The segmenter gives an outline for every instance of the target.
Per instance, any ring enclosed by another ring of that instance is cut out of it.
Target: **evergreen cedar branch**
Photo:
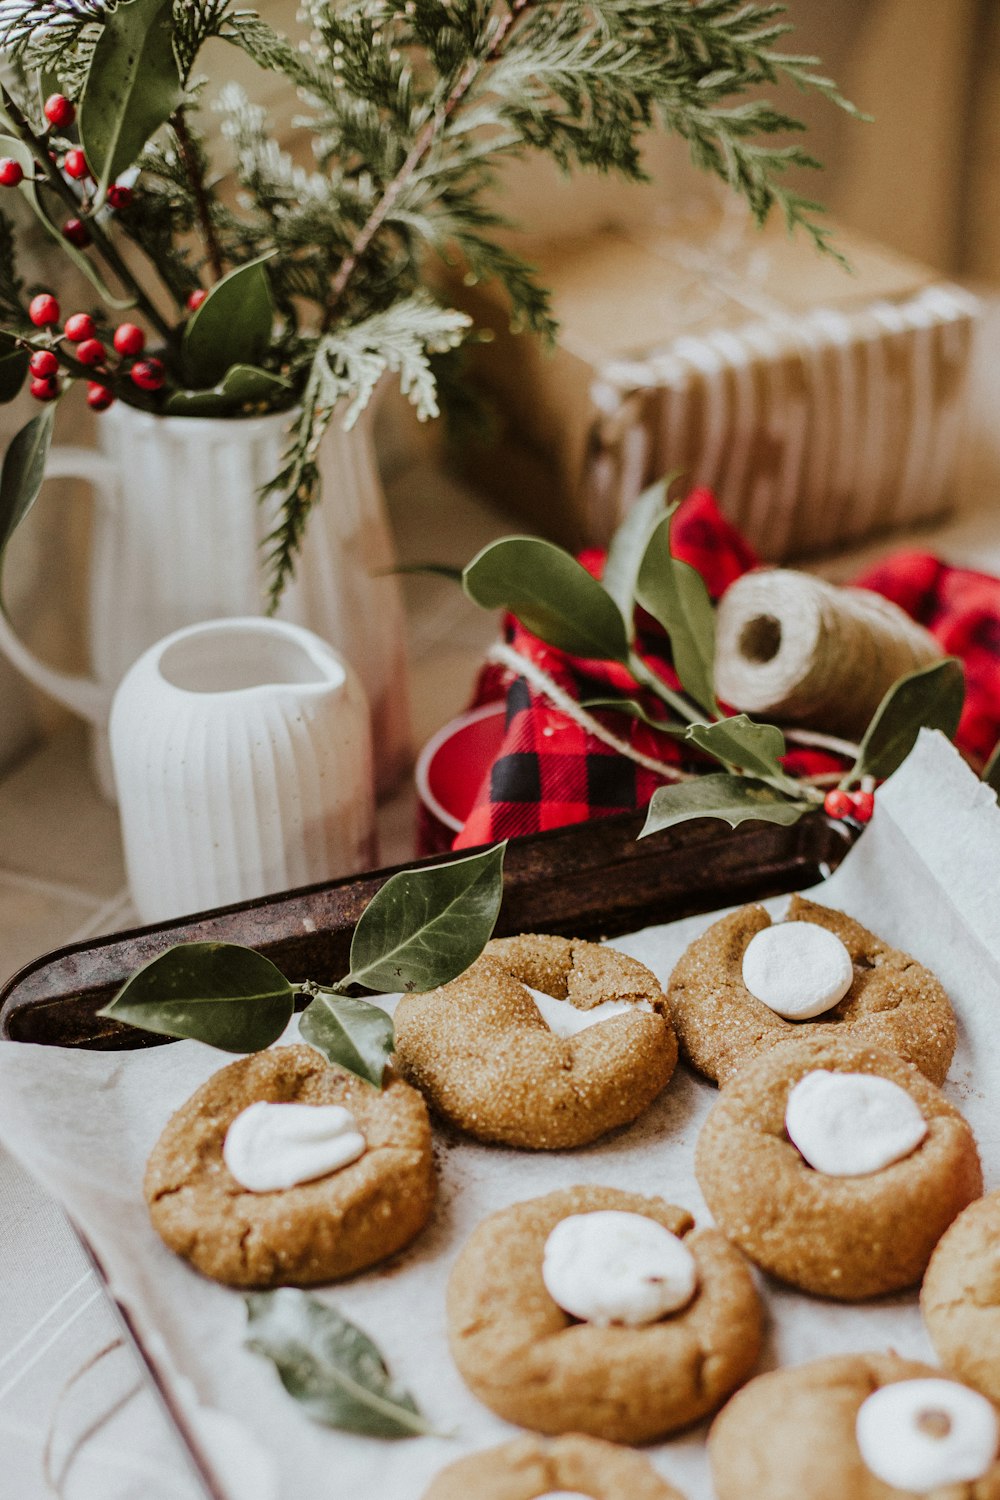
[[[281,504],[270,544],[272,602],[287,582],[318,485],[316,450],[339,402],[352,422],[387,369],[396,372],[421,418],[437,415],[436,358],[458,347],[469,320],[436,302],[424,286],[428,253],[465,261],[472,278],[499,278],[509,294],[514,325],[551,338],[554,327],[547,294],[528,265],[495,238],[504,221],[489,195],[497,162],[535,148],[569,171],[579,166],[639,180],[641,135],[659,125],[685,138],[695,163],[742,194],[760,221],[774,208],[834,255],[816,205],[781,183],[787,167],[818,164],[787,136],[803,126],[763,98],[759,89],[787,78],[850,109],[811,58],[781,52],[784,6],[729,0],[357,0],[337,5],[310,0],[311,40],[298,48],[230,0],[173,0],[173,46],[183,88],[182,102],[142,153],[130,211],[93,224],[92,260],[124,281],[143,310],[175,304],[164,349],[168,391],[146,399],[133,387],[118,394],[156,407],[179,383],[197,384],[197,372],[180,370],[177,345],[187,297],[205,282],[272,251],[267,267],[277,315],[261,366],[287,377],[282,404],[299,407],[284,465],[267,489]],[[112,5],[93,0],[0,0],[0,41],[22,73],[4,100],[9,120],[37,121],[37,73],[78,99]],[[218,37],[289,80],[308,109],[317,162],[315,171],[296,166],[271,138],[264,113],[232,86],[217,101],[242,192],[236,207],[220,191],[198,116],[206,81],[195,73],[201,48]],[[11,224],[0,214],[0,316],[8,334],[25,336],[24,291],[13,262]],[[123,278],[116,242],[125,235],[145,254],[143,273]],[[42,200],[55,213],[59,174],[47,167]]]

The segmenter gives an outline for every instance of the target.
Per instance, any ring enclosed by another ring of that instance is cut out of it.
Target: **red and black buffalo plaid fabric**
[[[468,847],[644,807],[664,778],[608,747],[508,668],[487,664],[480,675],[473,704],[506,700],[506,726],[502,746],[481,786],[474,808],[453,847]],[[983,762],[1000,736],[1000,579],[948,566],[929,555],[910,552],[889,557],[856,581],[892,599],[934,634],[945,649],[965,662],[968,690],[957,742],[972,759]],[[710,491],[698,488],[686,499],[676,514],[671,536],[676,554],[700,571],[714,600],[733,582],[759,562],[751,547],[720,512]],[[584,702],[620,691],[638,698],[652,717],[666,717],[665,707],[618,665],[581,661],[545,644],[509,615],[503,623],[504,640],[533,662],[573,698]],[[648,757],[670,764],[686,763],[675,740],[615,710],[592,710],[593,716]],[[640,612],[638,648],[646,663],[670,685],[677,686],[666,636],[655,622]],[[786,768],[804,776],[838,768],[839,763],[822,751],[795,749],[785,759]],[[605,562],[602,551],[581,553],[581,563],[598,578]]]

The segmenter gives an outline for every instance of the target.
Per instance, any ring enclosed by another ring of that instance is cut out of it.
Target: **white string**
[[[608,729],[584,709],[577,701],[531,660],[503,642],[496,642],[487,654],[487,660],[507,667],[517,675],[522,677],[583,729],[620,754],[658,775],[677,782],[697,779],[694,774],[685,772],[675,766],[646,755]]]

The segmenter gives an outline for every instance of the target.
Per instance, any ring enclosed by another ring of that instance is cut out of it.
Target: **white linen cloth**
[[[150,1227],[140,1189],[145,1160],[170,1114],[227,1058],[198,1043],[186,1042],[134,1053],[88,1053],[10,1043],[0,1046],[0,1141],[60,1201],[94,1247],[168,1389],[195,1429],[220,1484],[236,1500],[417,1500],[436,1471],[462,1454],[516,1436],[467,1392],[448,1354],[443,1296],[450,1267],[473,1227],[494,1209],[573,1183],[599,1183],[659,1195],[709,1218],[692,1172],[695,1140],[716,1091],[681,1067],[659,1101],[634,1126],[582,1151],[534,1154],[486,1147],[437,1134],[441,1192],[432,1224],[411,1248],[385,1267],[319,1293],[374,1337],[393,1372],[447,1437],[386,1442],[344,1435],[313,1424],[282,1389],[271,1363],[245,1349],[243,1297],[202,1278],[163,1246]],[[907,763],[879,793],[876,816],[855,850],[816,894],[930,965],[945,983],[959,1016],[960,1039],[946,1091],[968,1116],[980,1142],[988,1189],[1000,1184],[1000,1048],[995,1044],[1000,1003],[1000,807],[941,736],[924,733]],[[893,1348],[910,1357],[933,1358],[912,1293],[861,1306],[835,1306],[761,1280],[770,1320],[762,1369],[833,1353]],[[648,1450],[653,1463],[691,1500],[710,1500],[703,1427]],[[615,945],[645,961],[664,983],[685,945],[714,918],[699,916],[616,939]]]

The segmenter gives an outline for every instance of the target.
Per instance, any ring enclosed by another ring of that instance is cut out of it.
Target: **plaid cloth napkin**
[[[479,676],[472,706],[505,700],[506,724],[502,746],[478,792],[474,808],[453,847],[465,848],[644,807],[665,778],[610,748],[509,667],[488,662]],[[983,763],[1000,737],[1000,579],[950,566],[927,554],[909,552],[892,555],[855,581],[892,599],[936,636],[945,651],[964,660],[969,691],[956,743],[971,759]],[[711,491],[696,488],[678,509],[671,534],[675,555],[700,570],[713,599],[718,599],[731,582],[759,563],[751,546],[720,513]],[[668,711],[620,665],[582,661],[543,643],[510,615],[503,622],[503,640],[543,671],[570,697],[582,703],[620,691],[639,700],[651,716],[665,718]],[[592,716],[648,759],[690,767],[698,763],[674,739],[617,710],[592,710]],[[643,660],[671,686],[677,686],[666,635],[656,623],[640,610],[638,648]],[[796,748],[783,764],[796,774],[809,775],[837,769],[841,763],[825,752]],[[606,554],[588,550],[578,560],[600,578]]]

